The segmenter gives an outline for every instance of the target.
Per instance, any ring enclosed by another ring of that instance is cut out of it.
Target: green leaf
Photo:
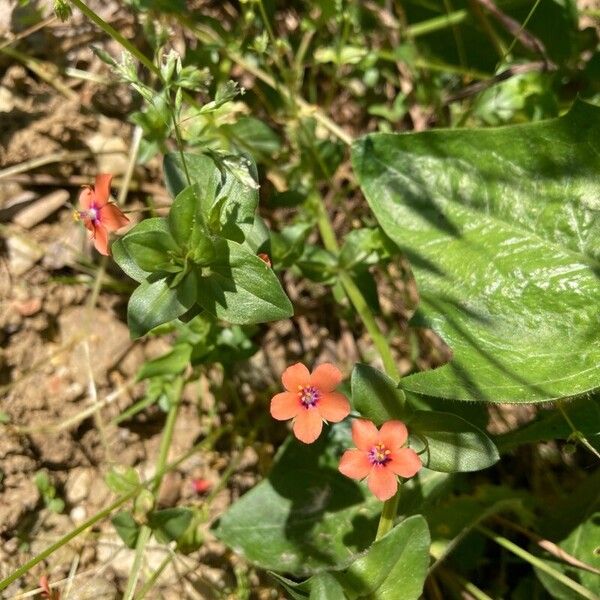
[[[499,459],[498,451],[494,444],[485,433],[455,414],[432,411],[417,411],[408,419],[408,425],[411,436],[411,445],[420,455],[424,465],[432,470],[446,472],[468,472],[484,469],[496,463]]]
[[[153,272],[157,270],[157,265],[169,261],[170,257],[169,252],[177,253],[179,249],[170,233],[166,219],[158,217],[143,220],[119,240],[112,245],[112,249],[115,260],[128,275],[139,282],[143,281]]]
[[[310,223],[303,223],[301,222],[285,227],[279,232],[271,232],[272,259],[275,266],[279,268],[288,268],[294,265],[301,255],[302,255],[307,238],[314,229],[314,225]]]
[[[183,371],[190,361],[190,357],[192,352],[192,346],[188,344],[177,344],[167,353],[153,360],[144,363],[138,372],[137,377],[138,380],[159,376],[170,375],[175,375]]]
[[[205,214],[207,214],[214,202],[215,187],[209,179],[202,187],[199,183],[194,184],[183,189],[176,197],[170,210],[168,218],[168,225],[174,239],[183,247],[188,247],[191,241],[205,234]]]
[[[165,543],[178,540],[184,533],[192,521],[193,511],[186,508],[176,507],[153,512],[148,515],[148,525],[153,531],[158,541]]]
[[[215,242],[217,259],[210,266],[210,273],[202,277],[197,288],[198,302],[206,311],[233,324],[251,324],[289,318],[293,313],[293,308],[271,268],[247,248],[233,241],[221,239]]]
[[[177,198],[181,192],[193,185],[197,184],[201,189],[205,191],[206,196],[215,196],[216,190],[219,183],[220,175],[216,169],[213,161],[207,156],[203,154],[199,154],[183,153],[183,159],[181,153],[177,152],[173,152],[165,155],[163,163],[163,168],[165,183],[168,191],[172,198]],[[189,182],[187,178],[188,174],[190,178]]]
[[[346,235],[340,253],[340,264],[344,269],[349,269],[357,265],[364,266],[376,264],[391,251],[396,250],[394,246],[383,234],[379,229],[362,228],[353,230]]]
[[[114,260],[125,273],[131,278],[140,283],[146,280],[146,279],[151,273],[140,268],[136,262],[121,238],[112,243],[111,248],[111,252]],[[151,219],[141,222],[144,223]]]
[[[342,587],[331,573],[324,573],[313,576],[311,579],[309,600],[346,600],[346,596]]]
[[[375,600],[417,600],[421,595],[429,564],[429,550],[430,538],[427,523],[422,516],[416,515],[406,519],[397,525],[386,535],[372,544],[365,554],[352,562],[346,571],[334,574],[341,584],[350,600],[367,596]]]
[[[326,572],[320,573],[299,584],[293,581],[272,572],[271,574],[284,588],[293,600],[347,600],[344,590],[335,578],[333,574]]]
[[[127,235],[123,240],[129,254],[141,269],[148,272],[154,272],[162,270],[171,271],[171,266],[176,266],[172,259],[182,254],[180,249],[168,230],[166,231],[154,230],[156,231],[137,232],[132,235]]]
[[[246,185],[225,166],[221,170],[208,155],[184,153],[182,158],[180,153],[166,154],[163,166],[166,186],[170,194],[175,197],[192,184],[202,191],[199,198],[203,221],[209,224],[213,206],[219,205],[219,219],[212,229],[214,233],[241,243],[245,240],[245,232],[253,229],[258,199],[257,189],[251,185]],[[256,170],[251,160],[243,157],[253,176]],[[183,166],[184,159],[191,182],[188,183]],[[185,210],[189,215],[189,207]]]
[[[140,480],[138,474],[132,467],[120,466],[113,466],[105,476],[105,483],[114,494],[123,495],[129,493],[140,485]]]
[[[447,365],[402,379],[401,388],[419,394],[462,400],[501,402],[539,402],[586,393],[598,387],[597,367],[600,362],[600,330],[598,326],[600,235],[597,174],[600,167],[600,109],[579,101],[566,116],[551,121],[496,129],[436,131],[405,135],[372,134],[353,145],[353,165],[365,195],[384,232],[409,254],[421,297],[420,320],[437,331],[453,350],[453,360]]]
[[[176,288],[171,288],[166,278],[162,278],[152,282],[145,281],[134,291],[129,300],[127,313],[129,330],[133,339],[141,337],[157,326],[175,319],[189,310],[194,303],[197,283],[195,274],[192,270],[186,277],[180,286]]]
[[[379,427],[386,421],[393,419],[405,420],[410,415],[410,411],[406,406],[404,393],[393,380],[380,371],[367,365],[358,363],[354,367],[351,378],[353,407],[364,417],[372,421]]]
[[[132,549],[135,548],[140,528],[139,524],[134,519],[130,512],[121,512],[112,517],[111,521],[121,539],[122,539],[126,546]]]
[[[291,438],[284,444],[268,477],[231,506],[221,518],[214,531],[217,537],[241,554],[249,561],[263,568],[303,576],[335,566],[345,566],[357,552],[365,550],[372,540],[377,526],[376,519],[382,504],[363,487],[340,474],[337,469],[341,453],[352,445],[348,422],[343,422],[327,429],[314,444],[305,445]]]

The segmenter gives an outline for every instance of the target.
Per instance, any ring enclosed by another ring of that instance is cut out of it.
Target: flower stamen
[[[316,406],[320,398],[320,393],[318,389],[311,385],[307,386],[298,386],[299,389],[298,394],[300,401],[304,408],[308,409]]]
[[[385,447],[385,445],[381,444],[377,444],[370,449],[368,453],[368,457],[371,464],[383,466],[387,464],[391,459],[391,451]]]

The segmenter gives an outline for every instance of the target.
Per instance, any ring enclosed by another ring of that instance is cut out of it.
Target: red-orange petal
[[[79,197],[79,203],[80,207],[84,210],[89,210],[93,204],[95,195],[93,190],[88,185],[81,190]]]
[[[277,420],[287,420],[296,417],[300,410],[304,410],[300,403],[298,395],[290,392],[283,392],[274,396],[271,401],[270,408],[270,413],[273,418]]]
[[[405,444],[408,437],[408,432],[406,426],[403,422],[396,420],[392,420],[384,423],[380,429],[379,437],[379,441],[386,446],[386,448],[393,451],[400,448]]]
[[[328,392],[330,393],[321,394],[319,401],[316,407],[323,419],[330,422],[338,422],[347,417],[350,412],[350,404],[347,398],[342,394],[338,392]]]
[[[110,186],[112,175],[104,173],[100,173],[96,175],[94,188],[96,205],[99,209],[104,206],[109,202],[110,192]]]
[[[359,450],[368,451],[377,443],[378,437],[378,430],[372,422],[364,419],[356,419],[352,424],[352,436],[354,443]]]
[[[388,500],[396,493],[398,484],[396,476],[387,466],[379,466],[372,469],[368,477],[368,486],[371,491],[379,500],[384,501]]]
[[[367,454],[363,451],[356,449],[346,450],[342,456],[338,468],[341,473],[350,478],[361,480],[367,477],[372,467],[372,465],[368,458]]]
[[[293,431],[297,439],[307,444],[314,442],[319,436],[322,430],[323,422],[318,411],[314,409],[304,409],[299,412],[294,420]]]
[[[297,363],[292,365],[285,370],[282,375],[282,382],[286,390],[297,394],[299,390],[299,386],[304,386],[309,385],[310,379],[310,373],[305,365],[301,363]]]
[[[391,460],[386,466],[396,474],[406,478],[412,477],[421,469],[422,465],[419,455],[413,450],[409,448],[402,448],[395,451],[390,455]]]
[[[343,378],[341,371],[334,365],[330,363],[323,363],[316,367],[310,376],[310,383],[322,392],[331,392],[339,385]]]
[[[98,225],[94,227],[93,235],[94,245],[98,252],[103,255],[107,256],[109,255],[108,242],[108,231],[102,225]]]
[[[129,223],[128,217],[113,203],[108,203],[100,209],[99,215],[99,219],[101,223],[109,232],[117,230],[123,227]]]

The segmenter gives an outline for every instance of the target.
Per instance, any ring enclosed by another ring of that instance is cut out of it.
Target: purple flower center
[[[320,394],[318,390],[313,386],[300,386],[298,394],[301,403],[306,409],[316,406],[320,398]]]
[[[386,448],[384,444],[377,444],[369,450],[368,455],[369,461],[374,465],[385,466],[391,459],[391,451]]]
[[[91,221],[96,225],[100,221],[99,217],[100,209],[96,205],[92,205],[89,209],[77,211],[77,216],[82,220],[87,218]]]

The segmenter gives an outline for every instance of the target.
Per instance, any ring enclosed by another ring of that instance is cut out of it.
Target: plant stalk
[[[377,541],[389,532],[393,528],[399,502],[401,486],[400,485],[395,495],[391,498],[384,502],[382,511],[375,539]]]
[[[561,583],[574,591],[587,600],[598,600],[598,596],[583,586],[546,563],[546,562],[530,553],[511,541],[482,525],[477,525],[476,529],[505,549],[511,552],[534,567],[546,573]]]

